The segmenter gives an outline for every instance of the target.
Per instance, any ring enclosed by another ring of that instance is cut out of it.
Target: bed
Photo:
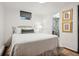
[[[12,39],[11,48],[10,55],[15,56],[35,56],[40,54],[45,51],[56,49],[58,46],[58,37],[56,35],[41,33],[35,33],[21,34],[16,34],[16,33],[12,35]]]

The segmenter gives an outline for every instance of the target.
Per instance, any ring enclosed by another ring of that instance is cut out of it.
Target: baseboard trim
[[[78,52],[73,50],[66,47],[64,47],[64,48],[73,52],[79,54]]]

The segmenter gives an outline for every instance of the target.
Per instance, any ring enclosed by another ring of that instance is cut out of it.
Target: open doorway
[[[53,25],[52,34],[57,35],[59,38],[59,22],[60,16],[59,18],[59,13],[58,13],[53,16],[53,20],[51,21],[53,21]]]

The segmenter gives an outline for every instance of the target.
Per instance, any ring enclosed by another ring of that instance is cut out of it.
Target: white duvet
[[[50,34],[38,33],[31,33],[27,34],[14,34],[12,38],[12,45],[16,44],[17,43],[23,43],[35,41],[48,39],[55,37],[58,37],[55,35]]]
[[[56,37],[57,39],[57,36],[55,35],[42,33],[30,33],[26,34],[13,34],[12,39],[12,46],[11,51],[13,48],[13,47],[15,44],[24,43],[36,41],[49,39],[51,38],[55,38]]]

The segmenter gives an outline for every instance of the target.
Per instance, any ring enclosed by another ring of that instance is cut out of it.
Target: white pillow
[[[15,33],[20,34],[21,34],[21,28],[16,28],[15,31]]]

